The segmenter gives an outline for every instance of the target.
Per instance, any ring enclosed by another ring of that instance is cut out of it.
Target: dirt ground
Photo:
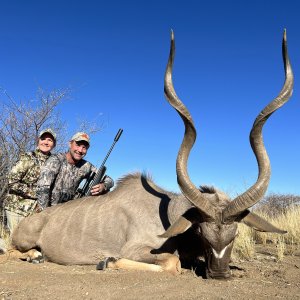
[[[276,262],[273,249],[265,247],[258,247],[255,258],[251,261],[234,261],[230,264],[232,272],[232,279],[227,281],[213,280],[208,280],[196,275],[197,270],[183,270],[181,275],[175,276],[168,274],[137,271],[113,270],[97,271],[94,266],[64,266],[46,262],[42,264],[33,264],[23,261],[14,261],[8,260],[0,263],[0,299],[73,299],[156,299],[243,299],[300,299],[300,251],[292,256],[286,256],[281,262]]]

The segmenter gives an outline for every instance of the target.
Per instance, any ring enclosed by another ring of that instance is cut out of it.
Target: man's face
[[[74,161],[80,161],[86,154],[88,150],[89,146],[87,142],[85,141],[70,141],[69,145],[70,149],[69,150],[70,154],[72,157]]]

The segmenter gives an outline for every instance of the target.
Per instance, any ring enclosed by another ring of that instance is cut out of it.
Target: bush
[[[261,201],[259,202],[255,208],[256,213],[260,213],[267,216],[274,217],[278,215],[285,214],[291,207],[300,205],[300,196],[289,194],[278,194],[272,193],[267,196]]]

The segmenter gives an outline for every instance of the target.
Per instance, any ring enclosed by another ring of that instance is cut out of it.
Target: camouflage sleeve
[[[110,190],[114,185],[114,182],[112,178],[107,175],[105,175],[103,182],[105,186],[106,190]]]
[[[43,167],[42,166],[41,172],[39,178],[37,182],[37,186],[36,190],[37,200],[39,204],[42,208],[46,208],[50,203],[51,189],[58,174],[60,169],[60,164],[61,164],[58,158],[54,155],[48,159]]]
[[[22,181],[23,178],[30,169],[34,164],[34,162],[30,159],[28,155],[24,154],[22,155],[21,155],[19,160],[16,164],[11,170],[8,176],[8,178],[9,190],[25,198],[30,198],[34,199],[36,198],[34,186],[29,185],[23,182]]]

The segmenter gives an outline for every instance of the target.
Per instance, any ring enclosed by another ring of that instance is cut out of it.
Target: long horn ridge
[[[285,73],[285,80],[284,85],[278,96],[264,108],[256,118],[250,133],[250,140],[251,146],[257,161],[259,171],[258,178],[254,185],[245,192],[234,199],[223,211],[223,222],[227,223],[233,221],[238,215],[258,202],[264,196],[269,184],[271,172],[270,161],[264,145],[262,133],[262,129],[265,123],[272,113],[282,106],[288,101],[292,94],[294,81],[293,73],[288,55],[286,34],[286,30],[284,30],[282,46],[282,50]]]
[[[185,128],[184,137],[177,156],[176,165],[177,181],[180,188],[185,197],[200,210],[203,215],[209,218],[215,218],[215,213],[213,207],[209,202],[190,180],[187,170],[187,162],[191,149],[193,146],[196,139],[196,130],[191,115],[185,106],[178,97],[173,86],[172,76],[172,72],[175,53],[175,43],[173,30],[171,33],[171,41],[170,52],[164,80],[164,90],[166,98],[168,101],[178,113],[184,122]]]

